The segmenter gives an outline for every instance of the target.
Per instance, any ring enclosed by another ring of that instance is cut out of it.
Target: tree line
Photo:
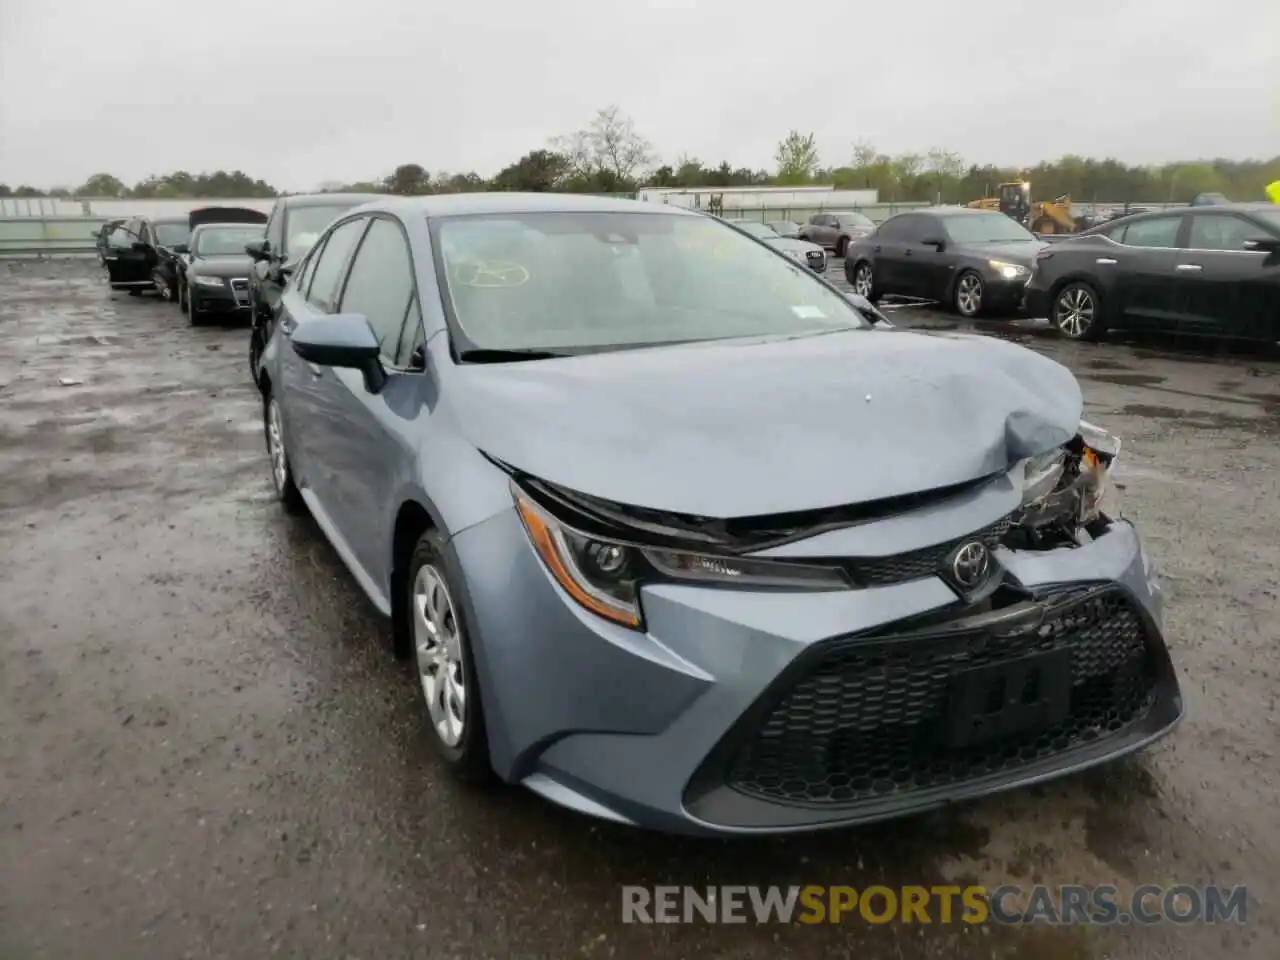
[[[1266,184],[1280,179],[1280,155],[1266,160],[1195,160],[1148,166],[1070,155],[1025,168],[973,164],[941,147],[919,153],[885,154],[866,141],[855,142],[844,162],[824,163],[812,134],[793,130],[777,144],[773,170],[704,163],[701,159],[682,154],[674,163],[660,161],[652,143],[636,129],[633,120],[614,105],[600,110],[584,129],[553,138],[545,147],[532,150],[487,179],[477,173],[433,173],[418,163],[404,163],[385,176],[355,183],[327,182],[322,191],[382,192],[409,195],[485,190],[546,192],[631,193],[642,187],[727,188],[746,186],[832,184],[838,189],[876,189],[882,201],[924,201],[960,204],[989,194],[1002,182],[1028,178],[1037,200],[1069,195],[1076,201],[1186,202],[1200,192],[1220,192],[1234,200],[1262,199]],[[109,173],[97,173],[80,186],[43,191],[28,185],[0,186],[0,196],[124,198],[269,198],[280,194],[272,185],[238,170],[196,174],[183,171],[149,177],[131,186]]]

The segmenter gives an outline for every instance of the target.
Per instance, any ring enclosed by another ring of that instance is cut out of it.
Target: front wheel
[[[957,280],[953,294],[953,306],[956,312],[966,318],[974,318],[981,312],[983,304],[984,284],[980,275],[972,271],[965,271]]]
[[[469,632],[454,577],[444,559],[443,538],[434,530],[425,531],[418,541],[412,555],[406,580],[408,595],[405,610],[410,622],[416,664],[437,751],[460,778],[474,782],[488,780],[492,776],[485,725]]]
[[[1101,301],[1098,293],[1090,284],[1080,281],[1074,281],[1063,286],[1054,297],[1050,318],[1052,325],[1068,338],[1075,340],[1097,340],[1103,332]]]

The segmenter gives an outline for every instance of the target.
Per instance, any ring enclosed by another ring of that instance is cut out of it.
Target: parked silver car
[[[875,223],[864,214],[853,211],[814,214],[800,230],[800,238],[822,246],[833,251],[836,257],[843,258],[849,244],[871,234],[875,229]]]
[[[815,271],[821,273],[826,271],[828,263],[825,250],[821,246],[801,240],[784,238],[763,222],[746,219],[735,219],[728,222],[754,237],[768,244],[788,256],[805,264]]]
[[[1161,590],[1135,528],[1116,514],[1108,484],[1119,441],[1081,420],[1082,394],[1071,372],[1044,356],[1000,340],[893,330],[830,285],[719,220],[673,207],[566,194],[491,194],[384,199],[347,212],[329,226],[288,282],[259,373],[273,488],[287,507],[306,506],[378,610],[393,620],[397,651],[416,657],[431,737],[444,761],[464,776],[496,776],[588,814],[652,828],[713,834],[797,831],[869,821],[1046,779],[1136,750],[1171,729],[1183,708],[1161,629]]]

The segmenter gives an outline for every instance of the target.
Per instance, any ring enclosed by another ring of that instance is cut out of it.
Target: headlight
[[[638,593],[640,582],[665,581],[715,583],[792,590],[845,590],[851,585],[838,569],[733,557],[698,554],[654,548],[586,534],[559,521],[512,483],[512,490],[518,512],[535,551],[558,583],[576,602],[597,615],[632,628],[642,627]]]
[[[210,287],[220,287],[224,286],[225,282],[224,278],[204,275],[192,274],[191,279],[198,285]]]
[[[997,260],[988,260],[989,267],[994,270],[1006,279],[1015,279],[1029,274],[1029,269],[1024,266],[1003,261]]]

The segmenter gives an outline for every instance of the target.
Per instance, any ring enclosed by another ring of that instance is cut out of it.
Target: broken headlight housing
[[[647,546],[582,531],[556,517],[513,481],[512,491],[517,511],[536,553],[561,588],[580,605],[597,615],[631,628],[642,627],[638,588],[645,582],[707,583],[787,590],[844,590],[851,584],[839,568],[733,556],[707,554]]]
[[[1104,501],[1109,501],[1114,510],[1115,496],[1110,477],[1110,470],[1120,452],[1120,439],[1088,421],[1081,421],[1075,438],[1060,448],[1025,460],[1023,464],[1023,501],[1014,519],[1014,536],[1024,541],[1014,546],[1041,548],[1062,545],[1064,540],[1078,543],[1089,539],[1097,524],[1108,519],[1104,511]]]

